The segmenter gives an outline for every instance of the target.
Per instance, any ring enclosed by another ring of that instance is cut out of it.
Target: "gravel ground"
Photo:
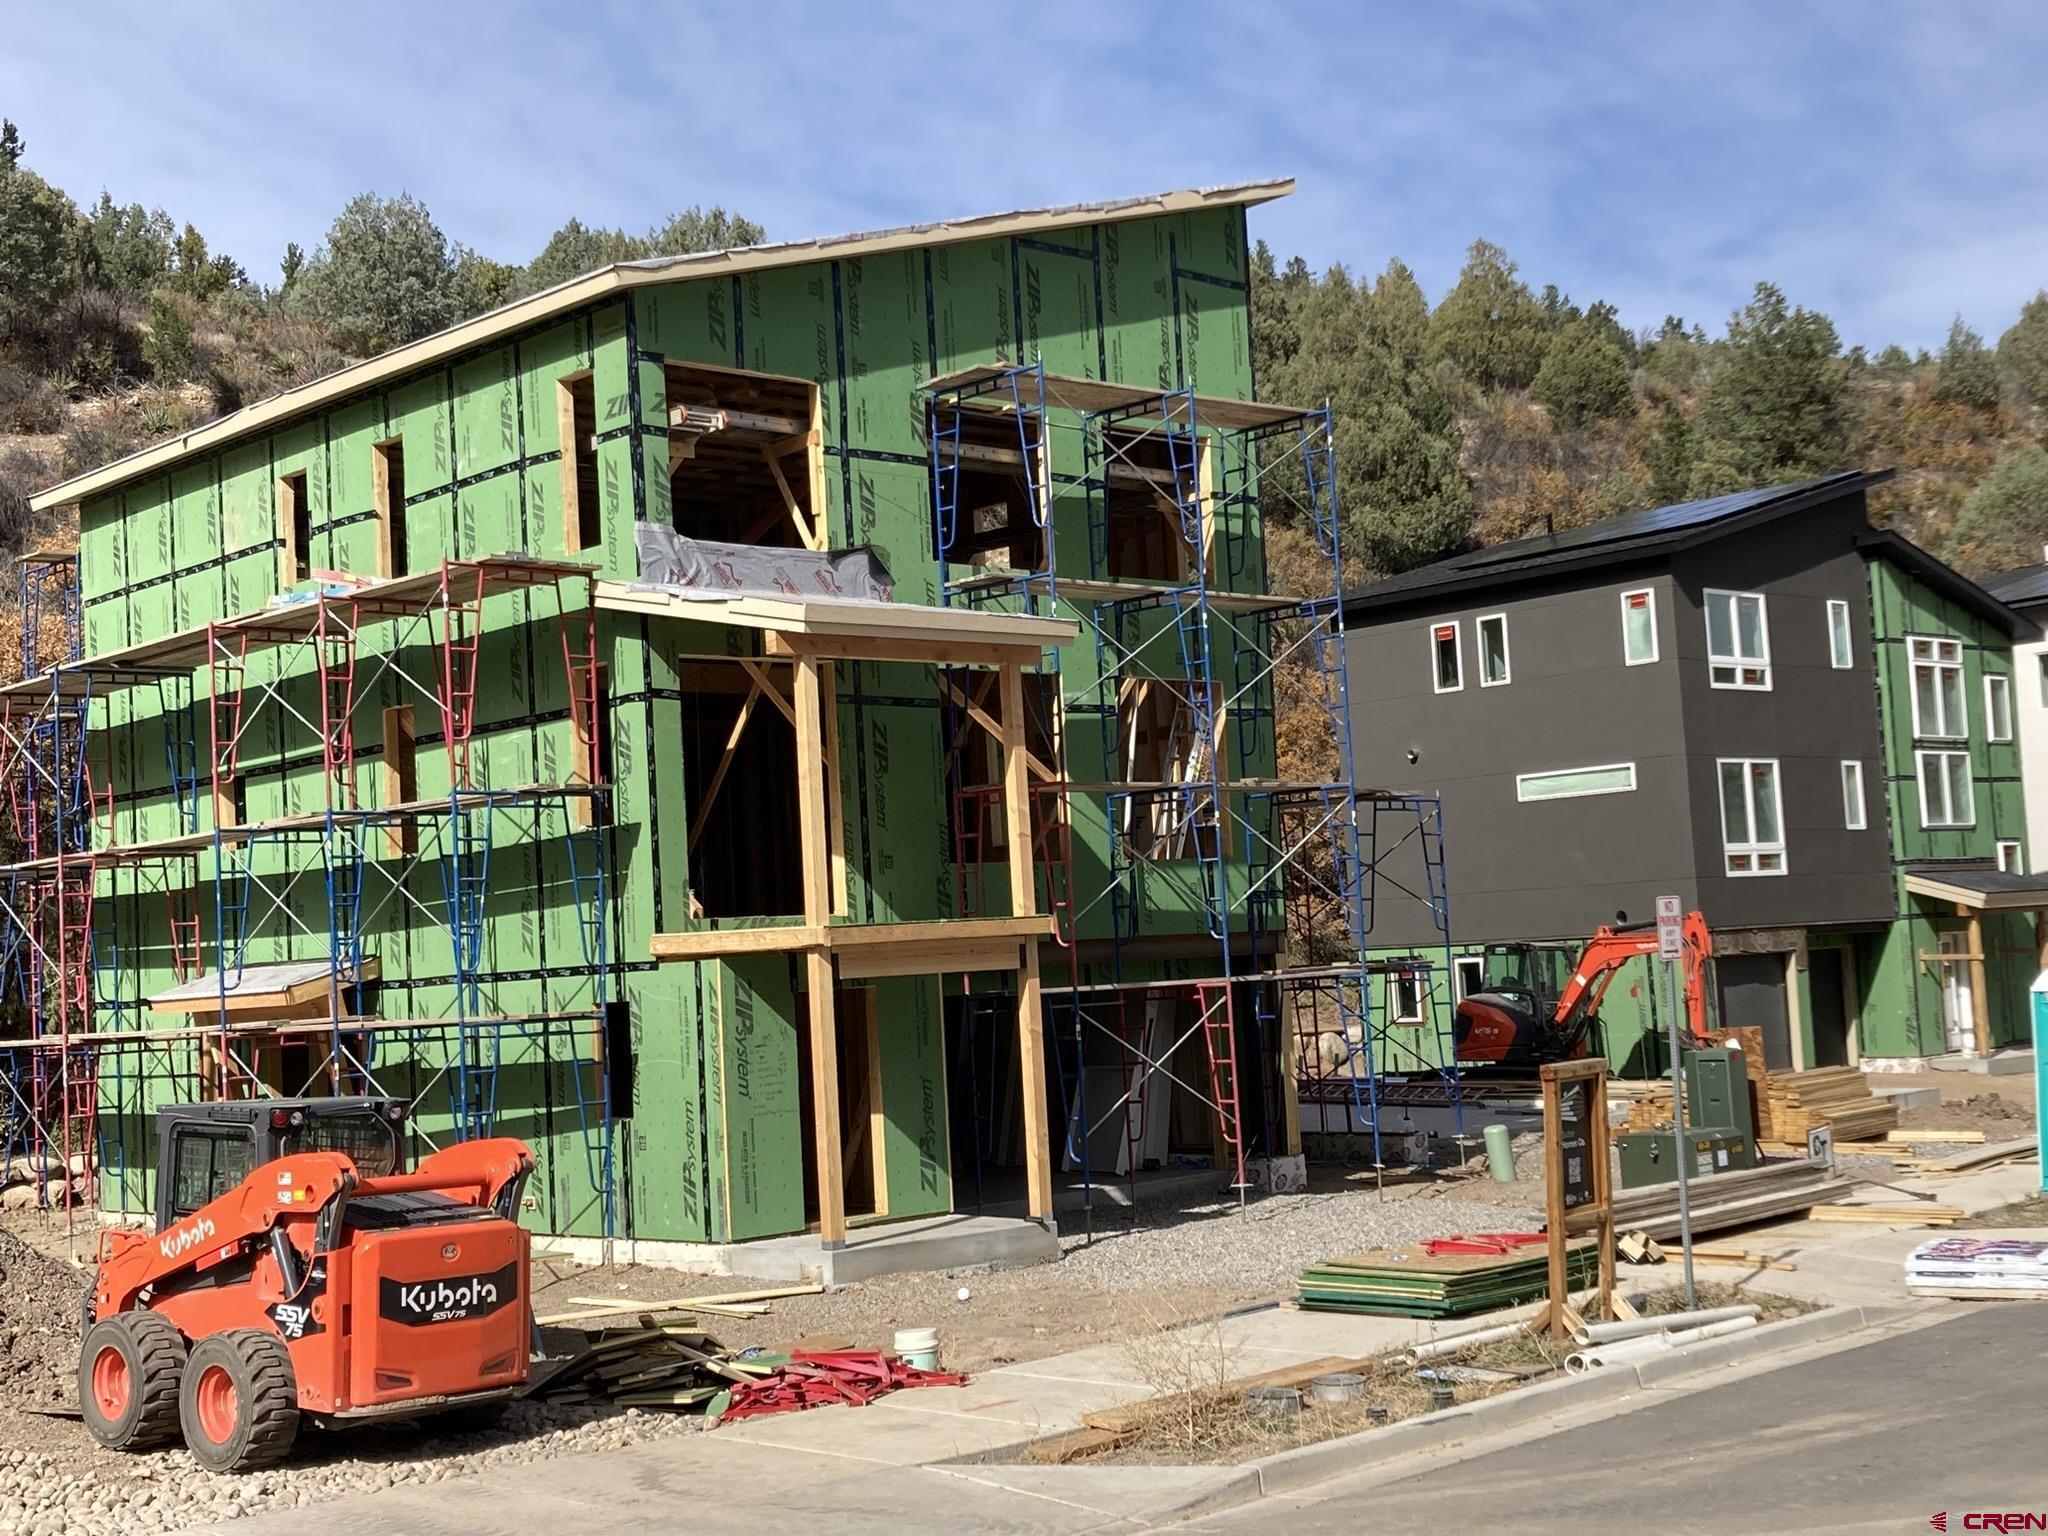
[[[728,1346],[775,1345],[828,1334],[858,1346],[887,1347],[896,1327],[937,1325],[947,1367],[971,1370],[1129,1339],[1168,1324],[1286,1295],[1300,1269],[1316,1259],[1451,1232],[1535,1225],[1535,1185],[1492,1186],[1463,1175],[1425,1176],[1376,1189],[1371,1173],[1318,1165],[1308,1194],[1254,1202],[1241,1211],[1234,1200],[1096,1211],[1091,1231],[1063,1235],[1064,1262],[1025,1270],[888,1277],[822,1295],[778,1299],[764,1317],[704,1319],[707,1329]],[[61,1226],[13,1233],[0,1227],[0,1532],[30,1536],[167,1531],[404,1483],[431,1483],[488,1467],[612,1449],[659,1437],[700,1433],[697,1418],[518,1403],[493,1430],[466,1433],[430,1420],[329,1433],[308,1430],[286,1467],[230,1479],[198,1474],[180,1448],[136,1456],[102,1451],[76,1420],[36,1414],[32,1407],[73,1398],[78,1301],[87,1277],[49,1254],[62,1251]],[[534,1275],[537,1310],[565,1310],[572,1295],[655,1300],[766,1287],[769,1282],[630,1267],[595,1269],[543,1262]]]

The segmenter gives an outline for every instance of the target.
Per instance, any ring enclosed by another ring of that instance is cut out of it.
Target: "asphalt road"
[[[1269,1500],[1179,1529],[1204,1532],[1285,1531],[1290,1536],[1356,1536],[1359,1531],[1501,1532],[1505,1536],[1582,1536],[1607,1531],[1660,1536],[1763,1536],[1767,1533],[1930,1532],[1930,1517],[1945,1510],[1951,1534],[1984,1527],[1965,1523],[1970,1512],[2048,1514],[2048,1302],[1985,1303],[1955,1319],[1779,1371],[1673,1397],[1670,1401],[1376,1487],[1332,1483],[1309,1499]]]

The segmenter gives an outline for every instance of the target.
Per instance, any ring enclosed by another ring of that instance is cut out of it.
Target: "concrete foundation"
[[[893,1273],[938,1271],[982,1267],[1018,1267],[1058,1258],[1057,1230],[1025,1219],[954,1214],[912,1219],[852,1230],[844,1247],[827,1251],[814,1232],[737,1244],[711,1244],[618,1240],[608,1246],[600,1239],[559,1237],[548,1239],[548,1248],[581,1263],[630,1263],[721,1275],[739,1275],[775,1282],[845,1284]]]

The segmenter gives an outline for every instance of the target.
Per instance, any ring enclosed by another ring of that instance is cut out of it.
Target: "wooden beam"
[[[718,959],[736,955],[795,952],[821,946],[824,933],[822,926],[801,924],[732,929],[692,930],[652,934],[649,939],[649,955],[656,960],[689,962]]]
[[[796,726],[796,715],[791,703],[783,694],[775,679],[766,669],[767,664],[748,657],[742,656],[735,659],[779,711],[792,727]]]
[[[761,456],[770,471],[783,500],[786,511],[804,547],[819,552],[824,546],[818,542],[819,530],[814,522],[807,520],[804,510],[795,497],[776,455],[768,445],[761,447]]]
[[[803,916],[806,923],[821,926],[827,922],[833,905],[830,892],[830,865],[825,813],[824,754],[822,719],[822,680],[819,662],[804,657],[796,666],[795,700],[796,760],[802,879]]]
[[[1983,945],[1981,912],[1975,908],[1962,909],[1967,920],[1967,940],[1972,956],[1968,963],[1973,1017],[1974,1052],[1979,1055],[1988,1055],[1992,1049],[1988,1001],[1988,991]]]
[[[1052,916],[1032,913],[1021,917],[918,921],[883,924],[851,924],[834,926],[824,930],[828,946],[842,953],[869,948],[938,943],[1014,942],[1033,941],[1053,934]]]
[[[1009,644],[917,638],[823,634],[771,630],[764,632],[764,648],[771,657],[811,656],[820,659],[898,661],[935,665],[992,667],[1023,666],[1036,669],[1042,660],[1042,648],[1035,644]],[[715,612],[706,612],[705,621],[720,622]]]
[[[955,944],[929,942],[910,947],[878,947],[835,951],[839,958],[839,973],[842,980],[862,980],[896,976],[1015,971],[1020,968],[1020,946],[1015,942],[979,942]]]
[[[1027,1210],[1032,1219],[1048,1222],[1052,1216],[1051,1152],[1045,1075],[1042,994],[1038,945],[1025,944],[1018,981],[1018,1040],[1023,1120],[1022,1136],[1027,1178]]]
[[[1002,668],[1001,678],[1004,809],[1007,833],[1012,915],[1025,916],[1036,912],[1036,887],[1030,819],[1031,799],[1027,758],[1021,669],[1013,665]]]
[[[821,1242],[828,1247],[843,1246],[846,1236],[843,1148],[841,1138],[833,966],[829,955],[820,949],[806,953],[807,997],[812,1073],[813,1125]]]
[[[985,711],[976,700],[984,693],[987,679],[983,679],[974,699],[968,698],[950,678],[941,678],[942,687],[960,706],[969,719],[980,726],[1000,743],[1004,736],[1003,726]],[[1050,768],[1025,747],[1024,751],[1026,764],[1031,773],[1042,781],[1051,782],[1057,778]]]
[[[829,867],[832,916],[848,916],[848,883],[846,878],[844,786],[840,771],[840,732],[835,663],[825,662],[820,667],[824,781],[827,800],[827,827],[829,842]]]

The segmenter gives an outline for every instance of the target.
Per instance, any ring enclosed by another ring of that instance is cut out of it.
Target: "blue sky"
[[[526,260],[567,216],[641,229],[690,202],[724,202],[789,238],[1278,174],[1299,178],[1297,196],[1253,213],[1253,233],[1281,253],[1373,272],[1398,255],[1435,297],[1454,280],[1464,247],[1478,235],[1505,245],[1531,283],[1614,301],[1632,327],[1675,311],[1716,331],[1760,278],[1833,315],[1847,342],[1938,346],[1955,311],[1993,340],[2048,278],[2048,6],[2014,3],[1449,3],[1251,3],[955,5],[766,0],[728,6],[357,0],[347,6],[124,0],[91,6],[17,0],[0,60],[0,110],[22,125],[32,166],[85,202],[100,191],[166,208],[270,282],[288,239],[312,247],[347,197],[366,188],[421,197],[449,235],[505,260]]]

